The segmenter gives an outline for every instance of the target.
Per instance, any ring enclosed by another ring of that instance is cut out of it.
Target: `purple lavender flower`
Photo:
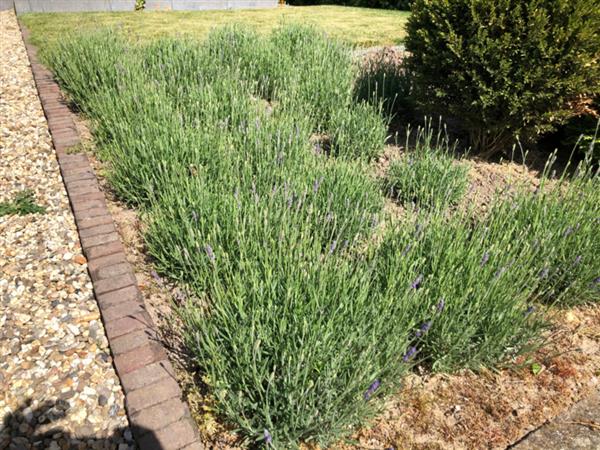
[[[445,307],[445,302],[444,298],[441,298],[436,307],[436,311],[439,313],[441,313]]]
[[[420,327],[419,330],[416,331],[415,335],[417,338],[423,336],[431,327],[432,322],[430,321],[426,321],[428,322],[424,322]]]
[[[213,263],[215,262],[216,258],[212,248],[208,243],[204,248],[207,255],[210,261]]]
[[[578,265],[579,265],[582,259],[582,257],[583,256],[579,255],[575,258],[573,265],[577,266]]]
[[[596,277],[593,281],[593,283],[597,285],[598,284],[600,284],[600,276],[598,277]]]
[[[379,221],[378,216],[375,214],[373,214],[371,221],[371,227],[374,228],[378,225]]]
[[[272,444],[272,437],[270,433],[267,429],[264,429],[263,435],[265,444],[268,446]]]
[[[323,180],[323,177],[318,178],[320,179],[315,180],[314,184],[313,185],[313,193],[317,193],[321,184]]]
[[[531,305],[531,306],[528,307],[524,313],[525,316],[528,316],[535,311],[535,307]]]
[[[364,397],[365,401],[368,401],[380,386],[380,380],[376,378],[373,382],[366,391],[365,390]]]
[[[329,251],[330,256],[332,254],[333,254],[337,246],[337,240],[334,240],[331,244]]]
[[[563,235],[563,237],[566,237],[570,235],[573,231],[573,227],[569,226],[565,231]]]
[[[411,285],[411,288],[414,289],[419,289],[422,283],[423,279],[423,275],[421,273],[413,282]]]
[[[402,256],[406,256],[410,250],[411,248],[411,244],[408,244],[403,250],[401,254]]]
[[[549,268],[545,267],[540,272],[539,277],[542,279],[544,279],[548,276],[549,272]]]
[[[489,258],[489,252],[485,252],[482,257],[480,264],[481,268],[482,267],[488,262]]]
[[[151,273],[152,278],[154,278],[158,283],[162,282],[162,280],[161,278],[155,270],[151,270],[150,275]]]
[[[416,354],[417,350],[415,346],[411,346],[403,356],[403,362],[408,362]]]

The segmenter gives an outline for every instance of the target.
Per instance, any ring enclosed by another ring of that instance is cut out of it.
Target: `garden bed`
[[[514,367],[499,370],[465,371],[455,374],[430,375],[419,369],[406,379],[403,388],[386,402],[383,412],[372,422],[352,436],[350,443],[337,442],[332,449],[379,449],[393,447],[397,449],[471,449],[486,448],[503,449],[550,420],[590,393],[600,389],[600,307],[586,306],[570,310],[565,318],[560,311],[548,335],[551,344],[529,357],[527,364],[521,361]],[[180,338],[181,324],[174,320],[172,297],[180,291],[177,286],[158,276],[145,252],[141,230],[143,226],[136,211],[119,201],[105,178],[101,176],[100,181],[108,200],[108,206],[120,232],[129,262],[133,265],[150,314],[159,327],[184,394],[205,443],[224,449],[240,449],[239,438],[220,422],[214,411],[213,401],[203,387],[199,368],[189,364],[187,352]],[[495,192],[520,181],[534,189],[540,184],[540,172],[512,162],[495,163],[474,159],[464,161],[469,167],[469,192],[467,202],[475,202],[483,212],[491,203]],[[92,136],[86,123],[82,118],[77,124],[79,133],[86,143],[85,148],[97,174],[104,173],[103,164],[94,156]],[[403,151],[396,146],[388,146],[373,170],[383,175],[382,167],[388,167],[390,161]],[[541,373],[534,374],[531,367],[535,363],[540,364]],[[389,209],[396,211],[392,202]]]
[[[486,440],[505,446],[542,420],[536,406],[559,392],[565,396],[542,412],[548,418],[594,385],[598,336],[588,331],[599,321],[595,306],[570,311],[575,319],[565,326],[572,336],[548,346],[547,339],[556,331],[555,308],[598,300],[594,204],[597,200],[597,179],[584,164],[574,179],[550,179],[511,162],[500,165],[456,158],[448,140],[429,125],[406,150],[385,145],[387,129],[381,103],[354,97],[355,74],[350,50],[312,30],[288,25],[267,39],[235,27],[217,31],[202,45],[188,41],[165,40],[134,48],[112,33],[86,36],[51,51],[47,57],[70,97],[90,119],[111,192],[125,203],[112,205],[124,239],[132,250],[146,292],[179,364],[182,384],[204,435],[219,446],[264,443],[282,447],[297,444],[334,446],[379,413],[372,429],[355,436],[365,445],[384,446],[430,443],[470,447]],[[516,395],[501,402],[482,402],[495,389]],[[530,390],[539,393],[528,405],[512,403]],[[510,411],[509,419],[487,436],[485,429]],[[580,347],[578,355],[553,356],[569,346]],[[220,424],[241,430],[232,438]],[[524,389],[507,389],[517,381]],[[127,53],[127,62],[114,60]],[[491,376],[494,367],[506,367]],[[456,375],[429,375],[439,371]],[[136,206],[136,213],[122,205]]]

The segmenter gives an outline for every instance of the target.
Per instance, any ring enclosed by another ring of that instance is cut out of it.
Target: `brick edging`
[[[182,394],[163,345],[157,338],[156,329],[147,311],[132,268],[126,259],[125,252],[111,214],[107,208],[104,194],[100,189],[94,172],[85,154],[68,154],[67,150],[81,142],[73,119],[74,115],[65,102],[51,72],[38,61],[36,48],[28,43],[29,32],[19,20],[19,25],[42,106],[55,149],[61,173],[78,229],[82,248],[88,262],[88,270],[104,325],[115,368],[125,395],[125,406],[134,437],[140,449],[188,450],[203,449],[198,436],[197,427],[191,417],[187,404],[181,400]]]

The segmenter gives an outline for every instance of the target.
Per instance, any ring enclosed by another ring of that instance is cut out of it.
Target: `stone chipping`
[[[35,203],[46,209],[44,213],[0,216],[0,448],[21,449],[113,448],[123,450],[134,447],[124,407],[124,397],[112,360],[73,217],[36,89],[16,18],[12,11],[0,11],[0,20],[2,59],[0,66],[0,203],[12,201],[19,192],[31,190]]]

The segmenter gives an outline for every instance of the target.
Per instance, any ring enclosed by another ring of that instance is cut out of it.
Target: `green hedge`
[[[486,153],[510,150],[516,136],[534,141],[571,117],[574,113],[568,103],[584,93],[592,97],[600,92],[600,9],[596,0],[416,0],[411,7],[412,13],[407,26],[406,48],[411,55],[408,61],[409,69],[413,75],[413,91],[422,106],[433,113],[459,118],[469,134],[473,148]]]
[[[308,5],[320,5],[324,4],[371,8],[384,9],[409,10],[414,0],[288,0],[287,3],[291,5],[299,6]]]

